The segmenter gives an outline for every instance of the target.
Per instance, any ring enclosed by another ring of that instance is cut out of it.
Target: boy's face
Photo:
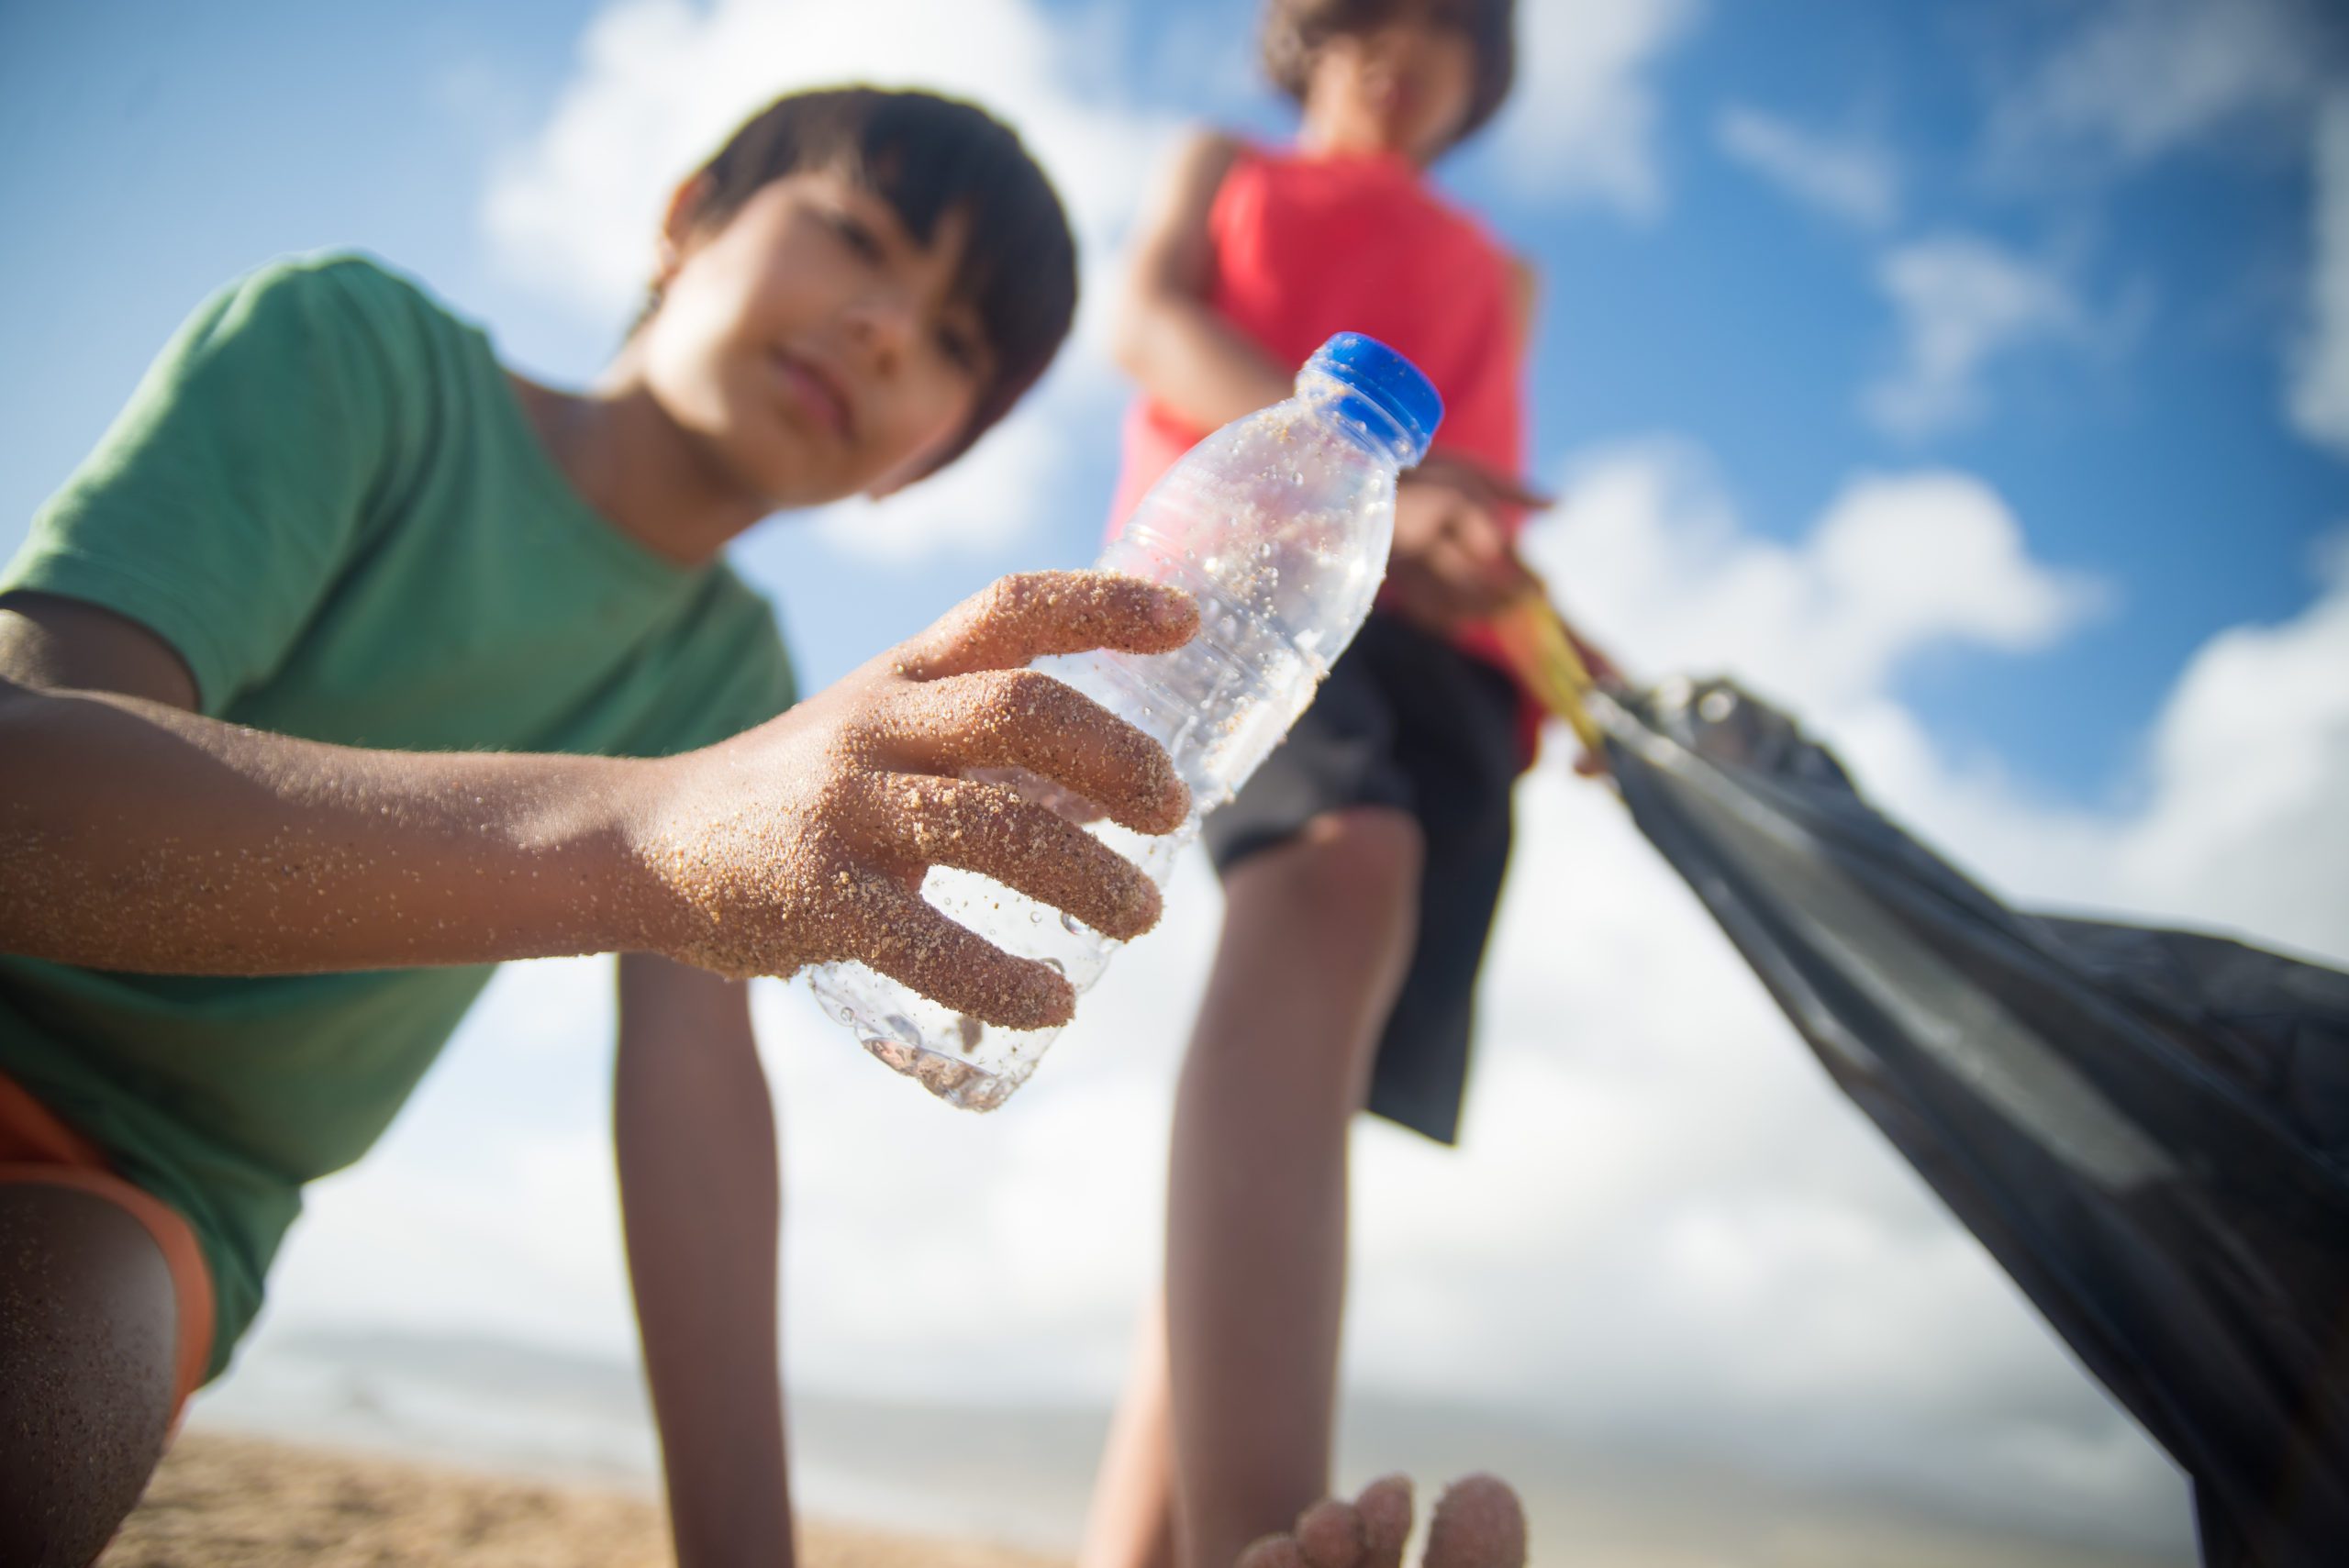
[[[914,241],[886,198],[834,172],[804,170],[766,183],[718,228],[670,233],[675,257],[641,344],[646,384],[666,413],[703,444],[728,481],[777,508],[819,505],[862,492],[883,492],[914,477],[964,428],[985,384],[989,351],[976,311],[956,293],[968,220],[958,211],[941,218],[927,248]]]
[[[1469,114],[1475,92],[1475,53],[1458,4],[1441,0],[1402,0],[1373,27],[1330,37],[1314,51],[1308,74],[1307,112],[1334,134],[1338,145],[1398,153],[1424,166],[1450,146]]]

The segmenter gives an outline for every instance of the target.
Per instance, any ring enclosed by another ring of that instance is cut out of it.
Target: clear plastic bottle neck
[[[1319,421],[1346,437],[1349,441],[1377,458],[1386,467],[1398,469],[1413,461],[1416,442],[1399,421],[1367,396],[1324,370],[1308,363],[1297,379],[1294,399]]]

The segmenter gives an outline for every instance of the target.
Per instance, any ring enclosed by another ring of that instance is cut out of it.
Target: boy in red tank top
[[[1129,419],[1115,527],[1173,461],[1209,429],[1287,395],[1297,365],[1331,331],[1359,330],[1392,344],[1427,372],[1447,404],[1431,456],[1398,490],[1395,541],[1380,606],[1283,746],[1205,830],[1228,896],[1224,932],[1180,1080],[1173,1138],[1164,1319],[1148,1324],[1097,1489],[1085,1568],[1226,1568],[1252,1539],[1282,1529],[1328,1488],[1345,1255],[1348,1123],[1364,1106],[1446,1143],[1454,1138],[1468,1053],[1473,993],[1509,847],[1511,784],[1531,755],[1529,711],[1482,622],[1531,584],[1511,541],[1534,497],[1520,488],[1523,370],[1534,289],[1531,269],[1425,182],[1427,165],[1481,127],[1501,105],[1513,70],[1511,0],[1270,0],[1265,66],[1304,111],[1297,146],[1275,151],[1208,131],[1187,144],[1141,235],[1119,313],[1119,354],[1144,393]]]

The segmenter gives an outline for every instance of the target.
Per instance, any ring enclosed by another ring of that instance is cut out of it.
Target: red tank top
[[[1208,303],[1285,369],[1295,370],[1331,334],[1352,329],[1396,347],[1428,375],[1444,400],[1444,415],[1433,445],[1516,476],[1522,462],[1521,364],[1510,263],[1506,252],[1478,222],[1439,198],[1406,160],[1387,155],[1319,157],[1242,147],[1224,177],[1208,217],[1214,270]],[[1125,425],[1122,473],[1110,518],[1119,528],[1150,486],[1206,433],[1146,396],[1131,406]],[[1498,645],[1483,627],[1471,627],[1457,639],[1464,649],[1501,665]],[[1513,513],[1507,520],[1513,533],[1523,520]]]

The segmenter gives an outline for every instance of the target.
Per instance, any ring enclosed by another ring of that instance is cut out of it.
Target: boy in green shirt
[[[1065,337],[1074,303],[1074,251],[1057,198],[1010,132],[968,105],[860,89],[787,97],[750,122],[672,199],[648,313],[591,392],[560,393],[506,372],[483,337],[404,279],[358,257],[281,262],[230,285],[186,324],[0,580],[0,1562],[86,1564],[143,1488],[187,1393],[226,1366],[307,1180],[353,1162],[382,1131],[500,959],[622,951],[616,1124],[628,1248],[681,1561],[787,1563],[791,1551],[775,1351],[776,1151],[740,977],[852,956],[990,1022],[1025,1029],[1069,1016],[1067,983],[947,923],[918,894],[931,862],[989,873],[1122,939],[1156,919],[1156,890],[1093,838],[964,771],[1022,766],[1058,780],[1143,832],[1174,827],[1188,805],[1163,751],[1085,699],[1021,665],[1047,652],[1179,646],[1197,617],[1179,594],[1084,573],[1007,579],[920,636],[799,705],[766,606],[719,560],[724,543],[769,513],[910,484],[958,456],[1028,389]]]

